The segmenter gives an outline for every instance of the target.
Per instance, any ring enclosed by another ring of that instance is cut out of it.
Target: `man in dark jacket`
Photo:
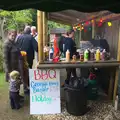
[[[20,71],[20,65],[19,67],[20,63],[19,65],[20,59],[20,52],[18,48],[16,47],[15,40],[17,33],[15,30],[10,30],[8,33],[8,39],[5,41],[4,46],[4,57],[5,67],[6,77],[6,81],[9,81],[9,73],[13,71],[14,70]]]
[[[17,39],[17,44],[21,51],[23,51],[27,52],[27,59],[29,66],[29,68],[32,68],[34,56],[35,51],[38,52],[38,45],[37,41],[33,38],[31,34],[31,30],[30,26],[26,26],[24,30],[24,34],[20,35]]]
[[[73,40],[74,35],[74,31],[72,30],[68,32],[69,36],[69,37],[66,38],[65,43],[65,53],[63,54],[67,55],[65,54],[68,49],[70,52],[70,57],[72,60],[73,55],[76,55],[76,45],[74,39]],[[76,77],[76,69],[74,68],[66,68],[67,74],[67,78],[66,83],[68,84],[71,76],[71,72],[73,76]]]

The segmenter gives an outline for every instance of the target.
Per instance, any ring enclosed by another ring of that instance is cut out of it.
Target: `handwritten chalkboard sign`
[[[59,113],[61,112],[60,103],[60,71],[56,69],[47,69],[43,70],[43,69],[41,70],[35,69],[31,69],[29,70],[30,86],[30,114],[54,114]]]

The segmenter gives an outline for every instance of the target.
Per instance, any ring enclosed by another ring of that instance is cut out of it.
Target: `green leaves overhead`
[[[9,11],[2,11],[1,9],[0,13],[0,17],[3,18],[7,19],[6,20],[5,29],[12,29],[10,28],[15,29],[20,29],[22,25],[23,26],[27,24],[31,24],[33,20],[32,19],[32,14],[30,9],[27,10],[16,11],[12,12],[14,11],[7,12]]]

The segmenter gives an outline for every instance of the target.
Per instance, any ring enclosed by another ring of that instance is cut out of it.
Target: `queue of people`
[[[10,94],[9,92],[10,98],[10,104],[12,109],[18,109],[22,106],[20,104],[21,100],[22,97],[22,99],[25,98],[19,95],[20,86],[21,82],[22,82],[24,87],[24,94],[30,95],[29,94],[29,84],[26,84],[26,78],[28,82],[29,80],[28,73],[28,69],[27,69],[25,74],[22,66],[23,66],[23,61],[21,53],[21,51],[25,51],[27,56],[28,68],[32,69],[33,62],[34,56],[35,51],[38,52],[38,44],[34,37],[33,38],[31,30],[35,27],[26,26],[24,30],[23,34],[17,35],[17,31],[15,30],[10,30],[8,33],[8,39],[5,41],[4,46],[4,57],[5,65],[6,81],[10,83],[10,89],[9,87]],[[25,78],[24,74],[25,75],[27,76]],[[20,77],[21,75],[21,79]],[[18,81],[22,81],[20,82]]]
[[[22,34],[17,35],[17,31],[13,30],[10,30],[8,33],[8,39],[5,41],[4,46],[4,57],[5,65],[6,81],[10,83],[10,91],[9,96],[10,94],[10,100],[11,108],[14,109],[19,109],[21,106],[21,100],[22,102],[24,97],[23,97],[19,95],[20,85],[22,81],[22,83],[24,87],[24,94],[27,95],[25,94],[29,95],[29,74],[28,70],[29,68],[32,69],[33,64],[34,56],[37,56],[38,49],[37,36],[36,28],[35,26],[29,27],[31,26],[26,26]],[[74,39],[74,31],[72,30],[64,34],[59,38],[59,36],[57,35],[55,36],[54,45],[54,57],[59,55],[60,53],[60,52],[64,54],[64,58],[66,54],[65,54],[68,49],[70,52],[70,58],[72,58],[72,56],[76,54],[76,47]],[[67,78],[65,81],[66,84],[68,84],[71,76],[71,73],[75,78],[76,76],[76,69],[74,68],[68,68],[67,70],[66,68],[67,74]],[[22,51],[26,52],[27,58],[28,67],[27,69],[23,69],[23,56],[21,55],[21,51]],[[21,79],[21,82],[20,81]]]

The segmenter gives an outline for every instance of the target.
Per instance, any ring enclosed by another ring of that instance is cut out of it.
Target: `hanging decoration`
[[[91,27],[89,27],[88,30],[91,31]]]
[[[102,17],[98,23],[98,27],[101,27],[103,23],[103,20]]]
[[[92,30],[92,26],[94,23],[95,27],[97,24],[97,27],[101,27],[105,21],[110,28],[112,26],[112,22],[111,22],[107,20],[112,19],[110,18],[114,16],[111,14],[112,15],[105,16],[101,16],[98,18],[92,18],[91,20],[85,21],[81,23],[80,23],[73,27],[74,30],[80,30],[80,31],[84,30],[85,33],[87,30],[90,31]],[[119,14],[119,16],[120,16],[120,15]]]
[[[85,27],[80,28],[83,30],[84,28]]]
[[[107,23],[109,27],[113,25],[111,24],[113,23],[109,22]]]

